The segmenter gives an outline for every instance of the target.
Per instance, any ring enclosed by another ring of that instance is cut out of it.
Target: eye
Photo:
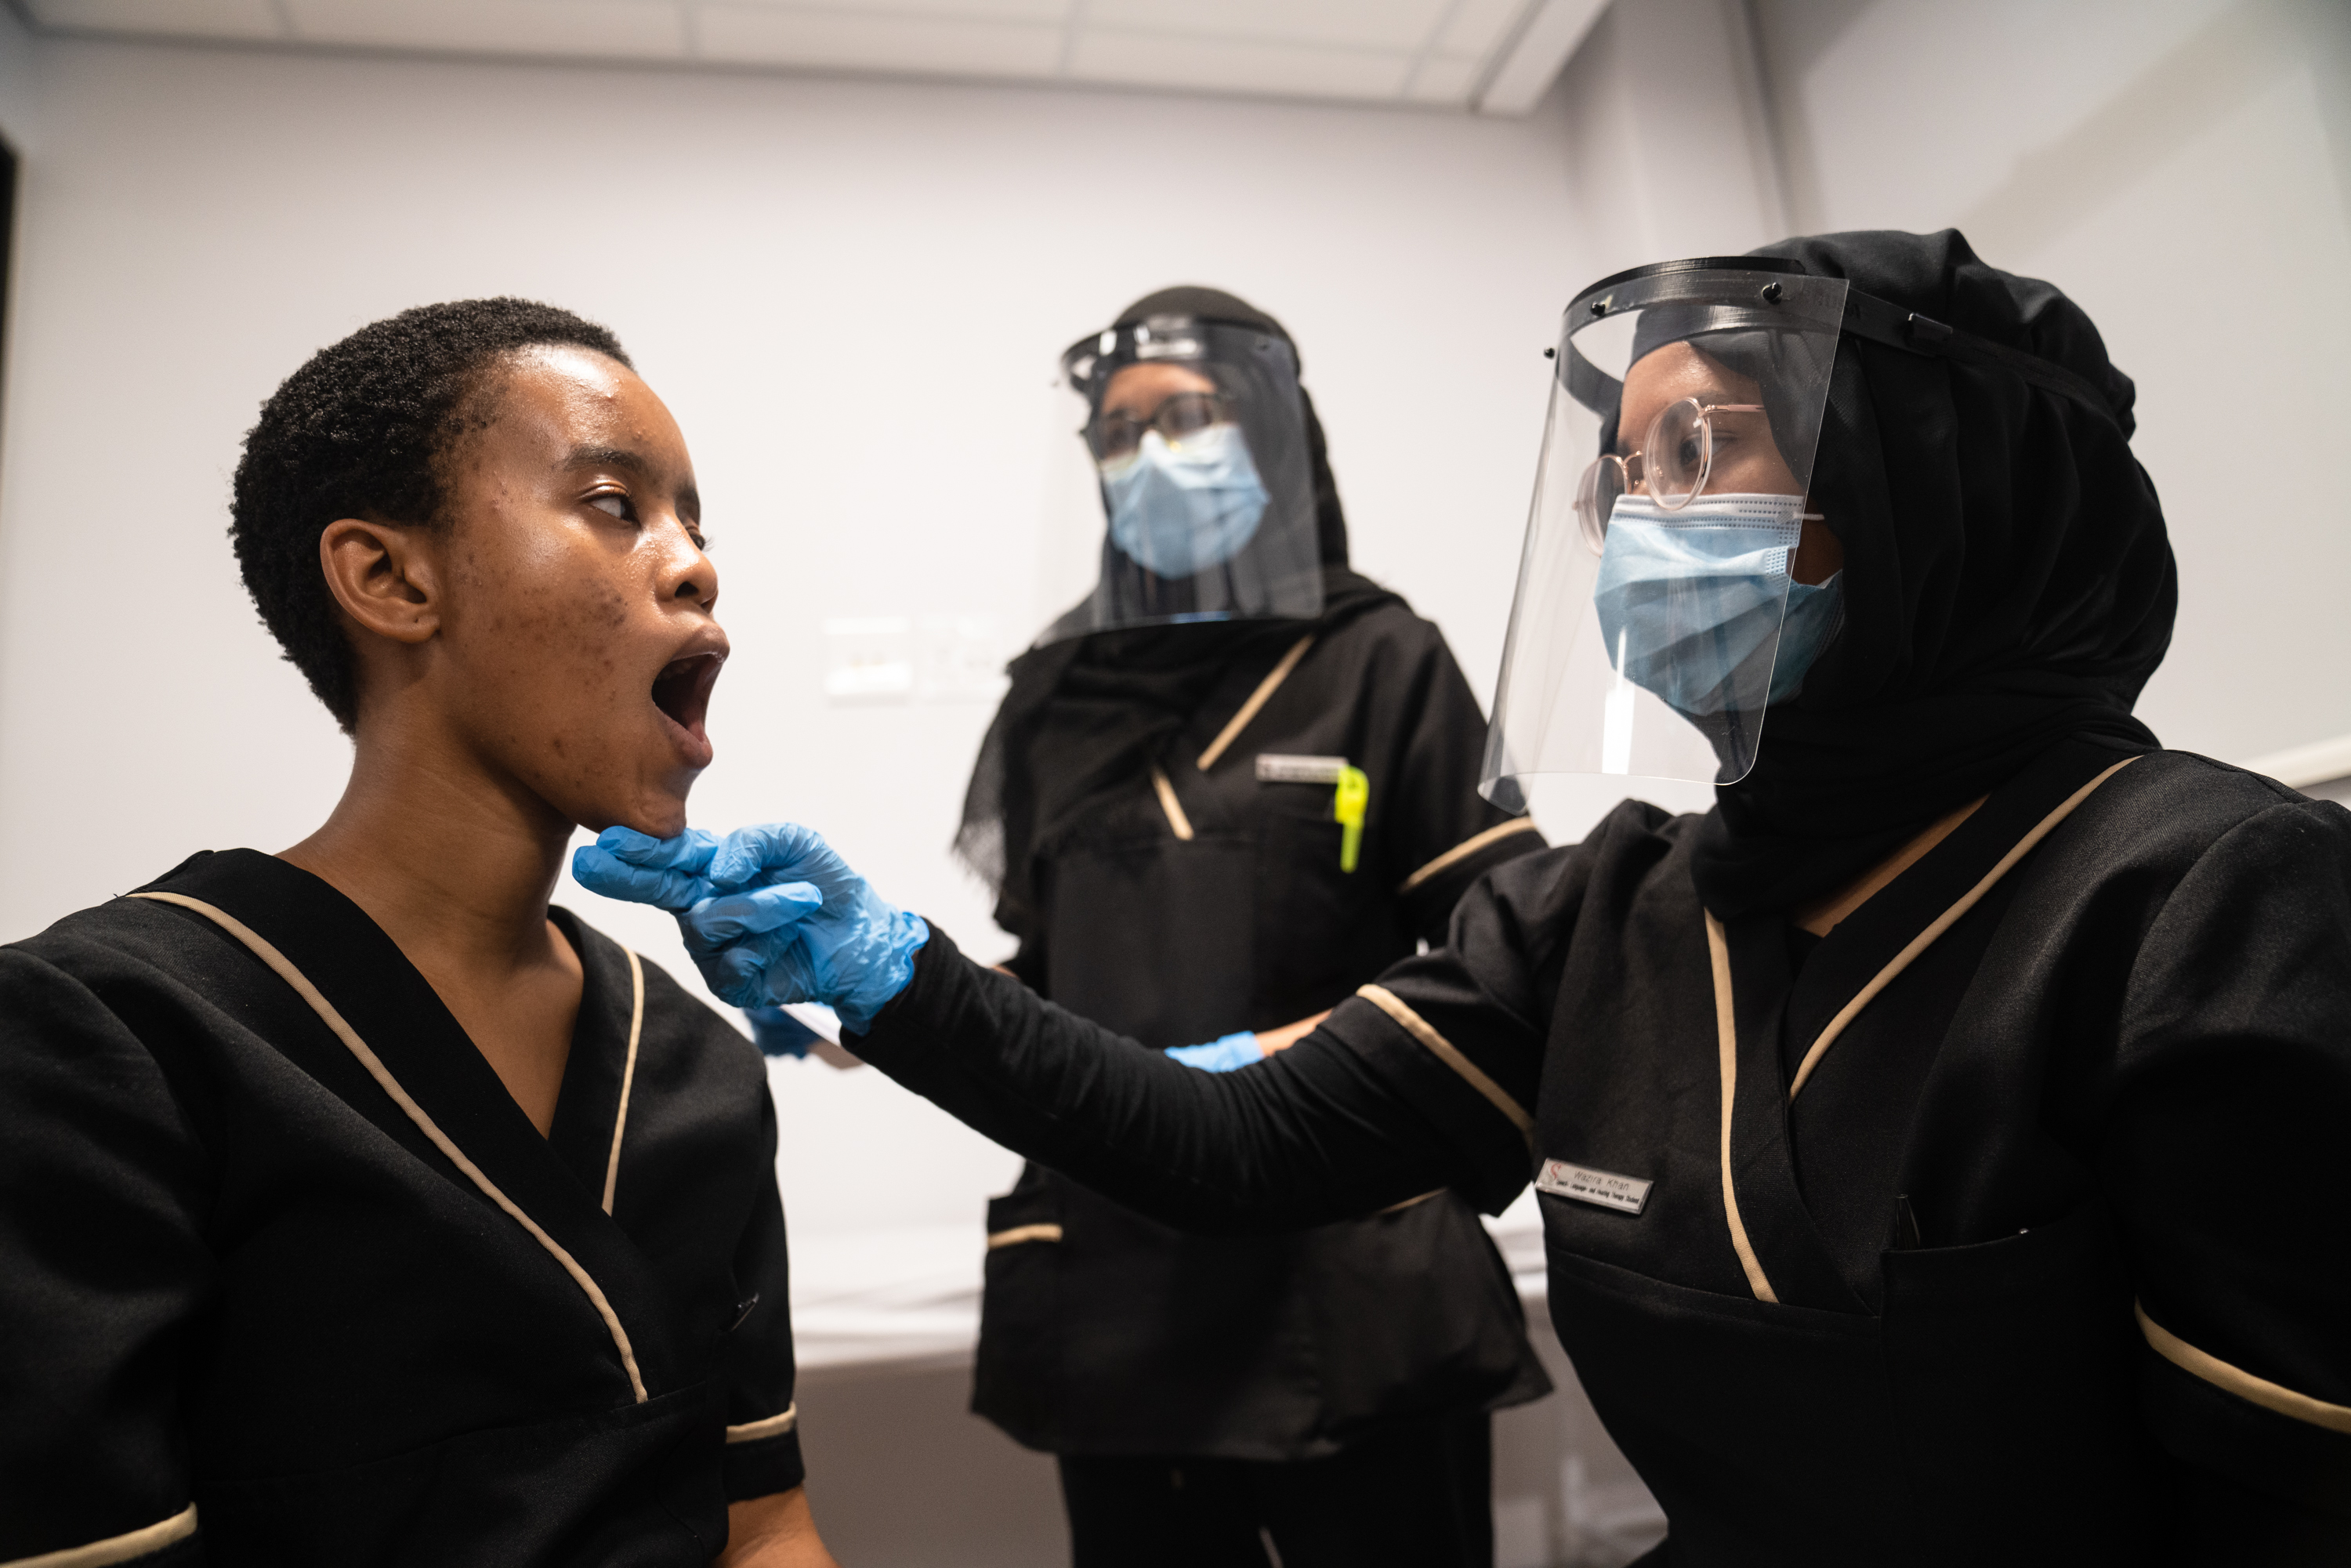
[[[616,492],[603,492],[589,497],[589,505],[619,520],[636,521],[635,508],[628,497]]]

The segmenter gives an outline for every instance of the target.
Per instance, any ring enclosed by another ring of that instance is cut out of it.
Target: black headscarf
[[[2158,497],[2129,448],[2135,393],[2085,313],[2051,285],[1986,267],[1955,230],[1929,235],[1869,231],[1789,240],[1751,254],[1788,257],[1905,308],[2067,368],[2105,394],[2104,411],[2031,384],[2004,365],[1915,354],[1846,334],[1839,345],[1810,487],[1811,504],[1844,548],[1844,622],[1795,698],[1769,711],[1754,770],[1723,789],[1696,842],[1695,874],[1705,904],[1722,918],[1790,905],[1852,879],[1936,818],[1992,789],[2053,743],[2078,735],[2137,751],[2158,744],[2130,708],[2168,647],[2177,604],[2177,580]]]
[[[1326,630],[1397,597],[1348,568],[1345,524],[1322,429],[1310,395],[1301,388],[1323,573],[1323,605],[1319,620],[1238,620],[1106,631],[1033,647],[1008,665],[1011,685],[983,742],[967,791],[956,842],[957,853],[998,892],[997,919],[1008,930],[1025,937],[1033,925],[1033,862],[1084,816],[1086,807],[1107,789],[1130,789],[1236,662],[1272,660],[1309,632]],[[1232,295],[1199,287],[1176,287],[1153,293],[1131,304],[1112,325],[1122,328],[1157,316],[1181,316],[1250,326],[1297,345],[1277,320]]]

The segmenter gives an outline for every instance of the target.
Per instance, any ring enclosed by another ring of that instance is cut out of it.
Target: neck
[[[469,764],[460,748],[426,743],[390,720],[361,727],[347,789],[324,826],[279,857],[325,880],[360,906],[426,974],[460,973],[490,977],[545,963],[551,939],[547,909],[572,826],[529,791]]]

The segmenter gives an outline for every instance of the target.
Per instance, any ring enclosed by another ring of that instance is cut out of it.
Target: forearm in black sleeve
[[[1198,1071],[1042,1000],[1015,979],[972,964],[935,924],[908,987],[880,1013],[871,1032],[845,1042],[863,1060],[996,1141],[1166,1224],[1201,1233],[1280,1232],[1358,1217],[1444,1186],[1474,1187],[1479,1178],[1442,1132],[1354,1048],[1326,1030],[1258,1064],[1226,1074]]]

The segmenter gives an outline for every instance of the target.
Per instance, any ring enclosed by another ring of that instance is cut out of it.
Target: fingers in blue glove
[[[591,892],[612,898],[652,904],[677,914],[709,896],[714,891],[707,880],[686,870],[643,866],[625,861],[600,844],[581,846],[573,855],[572,871],[576,882]]]
[[[682,871],[697,875],[705,874],[722,839],[708,830],[690,829],[667,840],[658,839],[619,824],[604,830],[599,836],[595,846],[628,863],[648,869]]]
[[[797,882],[706,897],[679,915],[680,925],[714,947],[748,935],[775,931],[800,920],[823,906],[823,894],[810,883]]]
[[[741,828],[726,835],[716,846],[707,871],[711,880],[722,889],[736,889],[761,883],[809,882],[829,892],[836,878],[854,875],[816,831],[788,821]]]
[[[1169,1049],[1165,1055],[1197,1070],[1214,1072],[1234,1071],[1264,1060],[1265,1054],[1253,1032],[1244,1030],[1228,1034],[1209,1043]]]
[[[573,875],[582,885],[607,896],[653,904],[675,913],[713,894],[705,874],[720,839],[706,830],[691,830],[662,841],[618,824],[601,832],[596,843],[574,853]]]

